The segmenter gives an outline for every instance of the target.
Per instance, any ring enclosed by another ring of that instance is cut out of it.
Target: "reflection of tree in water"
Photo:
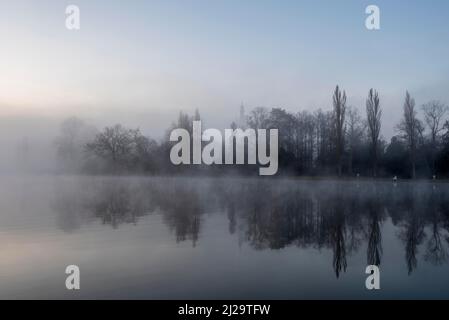
[[[198,236],[200,231],[200,218],[203,211],[200,199],[198,193],[193,189],[186,188],[181,185],[177,185],[170,188],[162,187],[163,191],[154,191],[153,196],[155,201],[162,212],[164,220],[167,224],[175,233],[177,242],[188,240],[192,240],[192,244],[195,246],[198,240]]]
[[[347,269],[349,257],[366,244],[367,264],[380,266],[383,252],[381,228],[384,220],[390,217],[394,226],[400,229],[399,237],[404,243],[406,261],[409,274],[418,266],[418,246],[425,244],[424,259],[433,264],[441,264],[447,260],[447,245],[449,230],[449,192],[444,188],[433,188],[429,185],[419,185],[405,184],[395,187],[390,183],[316,182],[312,188],[309,183],[298,183],[292,180],[222,179],[177,179],[162,178],[134,180],[130,182],[126,179],[107,179],[101,183],[89,183],[76,190],[63,191],[59,192],[55,206],[59,213],[59,226],[68,231],[77,228],[90,216],[116,228],[123,223],[137,223],[140,217],[156,210],[175,235],[177,241],[191,240],[194,246],[198,243],[203,214],[207,212],[224,212],[228,220],[228,230],[230,234],[236,234],[253,248],[260,250],[270,249],[276,250],[291,246],[330,250],[333,256],[332,265],[337,278]]]
[[[100,182],[89,184],[81,183],[61,191],[57,191],[58,196],[54,206],[59,214],[58,219],[58,224],[65,230],[69,229],[72,230],[79,228],[83,221],[88,221],[92,218],[97,218],[101,220],[103,224],[111,225],[114,229],[123,223],[137,223],[139,217],[144,216],[155,209],[140,184],[133,184],[126,180],[111,178]]]
[[[329,224],[329,232],[330,236],[329,239],[332,247],[333,253],[333,266],[337,279],[342,271],[346,273],[347,264],[346,253],[346,246],[345,242],[346,236],[346,228],[344,207],[342,199],[338,196],[337,196],[331,208],[330,207],[331,213],[330,218],[328,222]]]
[[[379,266],[381,263],[382,252],[383,252],[382,246],[381,223],[382,219],[381,215],[383,210],[382,209],[382,198],[379,194],[379,189],[375,186],[373,186],[374,197],[367,200],[366,202],[368,219],[367,226],[368,232],[367,236],[368,240],[367,249],[367,264]]]
[[[430,235],[429,239],[427,243],[426,250],[424,257],[425,260],[430,262],[435,265],[440,265],[447,261],[447,252],[443,242],[444,238],[442,223],[440,222],[445,221],[441,211],[442,207],[436,204],[443,202],[445,198],[439,199],[442,195],[436,191],[435,186],[432,190],[428,199],[425,203],[430,223]]]
[[[101,219],[103,224],[109,224],[115,228],[117,228],[119,224],[132,222],[134,224],[136,220],[135,211],[131,209],[130,200],[130,193],[126,186],[114,184],[106,184],[102,190],[100,195],[98,195],[98,201],[93,202],[92,208],[95,216]]]
[[[314,204],[311,198],[297,190],[271,189],[268,182],[254,184],[254,190],[243,197],[238,206],[240,215],[244,220],[244,225],[246,228],[246,238],[253,247],[259,249],[281,249],[293,243],[301,246],[305,243],[311,244],[314,243],[313,238],[316,233],[309,227],[314,224],[313,210]]]
[[[90,207],[94,216],[100,219],[103,224],[108,224],[115,228],[124,223],[131,223],[136,224],[139,217],[143,216],[154,210],[153,206],[145,191],[147,185],[141,185],[117,179],[114,181],[105,181],[91,199]]]
[[[198,195],[199,189],[192,188],[182,183],[174,183],[162,184],[157,180],[146,181],[137,179],[131,180],[116,178],[108,178],[100,182],[91,180],[87,183],[75,184],[63,191],[59,190],[53,206],[58,213],[58,224],[63,230],[70,231],[79,228],[82,224],[94,218],[100,219],[102,223],[110,225],[114,228],[118,228],[122,224],[131,223],[136,224],[139,218],[152,212],[159,208],[166,223],[175,233],[177,241],[192,240],[195,246],[200,229],[200,217],[203,210],[202,200]]]
[[[428,241],[427,261],[440,264],[447,255],[442,242],[442,228],[449,230],[448,218],[449,213],[425,216],[440,205],[443,199],[448,199],[447,192],[424,202],[431,189],[426,186],[420,186],[417,192],[409,185],[394,188],[391,184],[361,184],[357,188],[350,184],[342,184],[332,187],[310,189],[288,184],[273,188],[267,183],[253,183],[253,191],[238,195],[241,201],[233,202],[233,208],[238,214],[240,225],[245,226],[247,242],[256,249],[279,249],[289,246],[328,248],[333,252],[333,267],[337,277],[346,270],[348,255],[358,250],[362,242],[367,241],[367,264],[380,266],[383,252],[381,226],[389,213],[393,223],[401,228],[400,237],[404,242],[407,267],[410,273],[417,267],[418,249],[425,239],[424,226],[431,224],[432,236]],[[428,207],[423,207],[420,203],[426,203]]]
[[[404,199],[404,207],[403,209],[405,213],[402,225],[403,231],[402,229],[400,236],[405,243],[405,253],[408,272],[410,274],[416,269],[418,261],[417,262],[418,247],[425,238],[423,218],[422,219],[423,211],[418,210],[416,201],[417,195],[414,187],[411,186],[410,192],[406,193]]]
[[[374,265],[379,266],[381,263],[382,251],[383,253],[382,244],[382,237],[380,228],[381,224],[378,211],[374,212],[370,212],[368,230],[368,234],[367,257],[367,265]]]

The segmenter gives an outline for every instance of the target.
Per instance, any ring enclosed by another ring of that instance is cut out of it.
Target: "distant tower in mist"
[[[194,117],[194,121],[200,121],[201,119],[201,118],[198,108],[196,108],[195,111]]]
[[[238,127],[244,129],[245,129],[246,125],[246,121],[245,110],[243,103],[242,103],[240,107],[240,112],[238,122]]]

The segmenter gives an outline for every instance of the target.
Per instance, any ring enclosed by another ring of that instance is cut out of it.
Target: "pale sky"
[[[226,127],[238,113],[242,101],[248,109],[256,106],[281,107],[290,111],[330,109],[333,88],[338,84],[347,91],[349,103],[364,112],[364,102],[369,88],[374,87],[380,92],[384,116],[383,135],[389,137],[402,112],[402,102],[407,88],[419,105],[435,98],[449,104],[449,0],[420,1],[330,0],[326,1],[210,0],[121,1],[101,0],[0,0],[0,117],[62,117],[74,115],[108,124],[120,121],[126,125],[139,126],[143,131],[156,134],[168,126],[180,109],[191,111],[198,107],[210,126]],[[81,12],[81,31],[70,31],[65,28],[65,7],[70,4],[78,5]],[[381,30],[371,32],[365,28],[365,7],[371,4],[380,6]]]

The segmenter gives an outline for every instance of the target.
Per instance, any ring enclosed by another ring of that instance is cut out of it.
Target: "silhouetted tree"
[[[361,118],[357,109],[349,107],[347,111],[347,138],[349,153],[348,166],[348,170],[349,174],[353,175],[353,169],[354,153],[358,146],[362,143],[362,139],[364,131],[364,128],[362,124]]]
[[[440,134],[443,129],[442,122],[444,117],[447,112],[448,108],[447,106],[438,101],[431,101],[426,104],[422,106],[425,122],[430,131],[429,136],[430,136],[431,158],[431,162],[432,174],[436,176],[436,155],[439,142],[440,138]]]
[[[422,137],[423,130],[423,126],[421,122],[417,117],[417,113],[415,107],[415,101],[410,95],[407,90],[403,110],[403,119],[399,124],[397,128],[401,133],[406,142],[408,147],[411,166],[411,175],[412,179],[416,179],[416,153],[420,137]]]
[[[251,128],[256,130],[258,129],[262,129],[267,127],[269,123],[270,115],[269,111],[264,107],[257,107],[250,111],[248,118],[247,116],[247,125]]]
[[[379,96],[377,91],[370,89],[366,103],[366,107],[368,130],[371,146],[371,151],[373,167],[373,176],[376,177],[377,175],[378,153],[379,143],[379,137],[381,126],[381,119],[382,111],[380,107],[380,101]]]
[[[334,145],[335,130],[332,112],[323,112],[322,110],[318,110],[315,114],[316,128],[316,158],[317,166],[322,170],[327,171],[326,169],[333,164],[335,164],[335,143]]]
[[[346,102],[346,95],[345,91],[341,92],[338,85],[337,85],[334,92],[333,99],[333,106],[334,124],[336,135],[335,140],[336,138],[336,154],[337,160],[338,176],[341,176],[342,172],[342,161],[344,146],[345,124]]]
[[[316,149],[315,137],[316,133],[316,120],[313,115],[306,111],[296,113],[296,123],[294,141],[295,146],[294,150],[295,156],[298,162],[297,168],[298,167],[300,172],[311,172],[314,166],[314,157]]]
[[[408,174],[405,170],[409,167],[406,165],[408,156],[407,155],[407,151],[406,146],[400,138],[396,136],[393,136],[389,145],[387,146],[385,154],[383,158],[383,165],[387,173],[391,176],[397,176],[402,177]]]
[[[137,152],[144,152],[147,148],[148,141],[142,137],[140,131],[137,129],[127,129],[119,124],[112,127],[107,127],[101,132],[97,134],[94,140],[86,144],[86,151],[110,163],[115,171],[120,168],[126,168],[130,164],[134,164],[134,162]]]

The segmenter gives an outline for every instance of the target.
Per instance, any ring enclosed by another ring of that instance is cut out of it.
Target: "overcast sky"
[[[449,0],[419,1],[335,0],[323,1],[209,0],[199,1],[178,0],[144,1],[78,0],[68,1],[0,0],[0,118],[58,118],[75,115],[103,124],[122,122],[126,125],[139,126],[144,132],[157,135],[175,118],[180,109],[191,111],[198,107],[210,126],[226,127],[237,114],[242,101],[248,109],[256,106],[281,107],[291,111],[330,109],[333,88],[338,84],[347,91],[349,104],[355,106],[364,112],[364,101],[369,89],[373,87],[379,90],[384,111],[383,136],[390,137],[401,114],[403,97],[407,88],[419,105],[433,98],[449,103]],[[381,31],[370,31],[365,28],[365,7],[371,4],[379,5],[381,12]],[[70,31],[65,28],[65,9],[68,4],[78,5],[81,11],[81,31]]]

